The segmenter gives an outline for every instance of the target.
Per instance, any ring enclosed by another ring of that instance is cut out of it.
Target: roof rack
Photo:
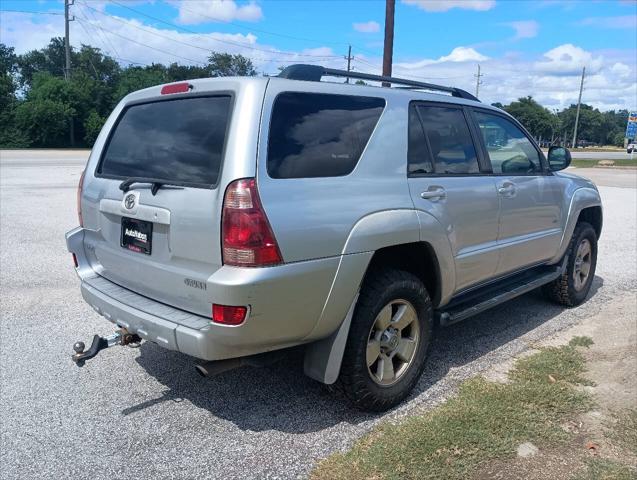
[[[299,64],[295,64],[287,67],[280,72],[278,77],[295,80],[316,81],[320,81],[323,76],[343,77],[397,84],[416,89],[423,89],[446,92],[455,97],[476,101],[480,101],[475,96],[464,90],[458,88],[439,85],[406,79],[356,72],[327,68],[317,65]]]

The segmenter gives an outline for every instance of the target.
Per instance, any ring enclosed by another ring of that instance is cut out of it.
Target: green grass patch
[[[584,159],[574,158],[571,162],[571,166],[581,168],[589,168],[596,167],[600,161],[604,159]],[[635,154],[633,159],[628,158],[624,159],[610,159],[614,162],[614,166],[631,167],[637,167],[637,154]]]
[[[594,344],[593,339],[587,336],[575,336],[569,341],[569,345],[573,347],[583,347],[588,348]]]
[[[482,378],[470,379],[460,387],[458,395],[426,414],[408,418],[397,425],[383,424],[356,443],[350,451],[332,456],[320,463],[311,476],[315,479],[465,479],[484,462],[514,457],[520,443],[530,441],[543,448],[568,443],[570,436],[560,426],[561,421],[575,414],[587,411],[593,405],[589,395],[575,388],[576,384],[589,383],[581,376],[585,370],[585,360],[573,345],[547,349],[518,361],[509,376],[511,381],[507,384],[491,383]]]
[[[637,456],[637,409],[628,409],[617,414],[615,420],[615,424],[609,436],[623,447],[630,451]]]
[[[589,460],[586,469],[583,473],[577,475],[574,480],[635,480],[637,477],[637,473],[627,466],[620,463],[600,458]]]

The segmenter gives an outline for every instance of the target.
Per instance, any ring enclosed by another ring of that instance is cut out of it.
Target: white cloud
[[[534,20],[530,20],[526,21],[514,21],[503,24],[510,27],[515,30],[515,35],[512,40],[516,40],[536,37],[539,30],[540,26],[538,22]]]
[[[214,22],[229,22],[236,20],[256,22],[262,19],[263,15],[261,7],[253,1],[240,5],[235,0],[180,0],[173,2],[179,12],[177,20],[182,24],[198,24]]]
[[[367,21],[369,22],[355,23],[353,25],[354,30],[365,33],[374,33],[380,31],[380,26],[378,22],[372,21]]]
[[[628,48],[588,51],[572,44],[557,46],[537,56],[519,51],[509,51],[497,57],[489,57],[483,54],[478,47],[459,46],[442,56],[431,58],[404,58],[399,50],[394,53],[394,75],[458,87],[473,92],[475,88],[477,62],[481,65],[483,75],[480,96],[484,103],[500,102],[506,104],[520,97],[531,95],[543,105],[552,108],[562,108],[576,102],[582,66],[586,65],[587,74],[584,86],[583,102],[603,110],[627,108],[637,110],[637,61],[634,50]],[[93,18],[81,2],[76,2],[75,13],[77,21],[71,23],[71,42],[76,49],[82,44],[94,46],[114,56],[123,57],[122,63],[137,62],[145,64],[177,62],[181,64],[205,63],[211,50],[232,53],[240,53],[251,58],[258,72],[276,73],[279,66],[286,66],[292,63],[319,63],[332,68],[344,68],[345,64],[341,54],[326,46],[290,52],[283,52],[252,34],[228,34],[219,32],[185,33],[176,29],[157,28],[139,21],[107,16],[94,12]],[[12,13],[0,13],[0,35],[3,43],[16,48],[17,53],[42,48],[63,30],[63,17]],[[356,71],[379,74],[381,70],[382,58],[378,56],[367,56],[357,51],[352,65]]]
[[[568,44],[556,47],[535,58],[520,52],[509,52],[498,58],[487,58],[477,51],[464,47],[458,47],[449,54],[435,59],[418,59],[408,62],[394,63],[393,76],[408,78],[458,87],[474,93],[478,60],[481,66],[482,82],[480,89],[480,99],[486,103],[500,102],[506,105],[515,99],[530,95],[547,108],[563,108],[577,102],[582,65],[586,65],[586,76],[584,87],[583,102],[602,110],[637,109],[637,62],[634,56],[622,50],[597,52],[591,52],[573,45]]]
[[[470,47],[461,47],[463,46],[454,48],[450,54],[439,58],[437,62],[456,62],[479,61],[484,61],[488,59],[488,57],[481,54],[474,49]]]
[[[544,53],[542,61],[535,62],[535,69],[542,72],[558,75],[572,75],[582,71],[582,67],[586,67],[591,74],[600,70],[604,63],[602,56],[594,57],[591,53],[571,44],[565,44],[554,48]]]
[[[259,72],[275,73],[278,66],[292,63],[323,62],[333,67],[343,67],[340,55],[336,55],[330,47],[321,47],[288,52],[258,41],[254,34],[231,34],[218,32],[200,33],[189,33],[171,29],[156,28],[136,20],[107,16],[96,13],[91,18],[88,9],[76,2],[76,21],[71,23],[71,43],[74,48],[79,48],[81,44],[91,45],[118,59],[124,65],[131,63],[149,64],[154,63],[206,64],[211,51],[243,54],[251,59]],[[19,13],[2,13],[0,24],[0,35],[2,42],[15,48],[17,54],[46,46],[52,37],[58,36],[64,28],[62,16],[35,16]],[[329,64],[337,59],[339,64]]]
[[[494,8],[496,4],[496,0],[403,0],[403,3],[410,5],[414,5],[423,10],[430,12],[445,12],[454,8],[479,11],[486,11]]]
[[[578,22],[579,25],[614,29],[633,29],[637,28],[637,15],[626,15],[624,16],[602,17],[588,17]]]

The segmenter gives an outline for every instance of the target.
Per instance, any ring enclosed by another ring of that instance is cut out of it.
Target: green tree
[[[505,110],[523,124],[530,133],[537,138],[541,137],[545,139],[550,139],[557,131],[559,118],[548,110],[535,101],[531,96],[519,99],[504,107]]]
[[[240,54],[233,54],[214,52],[208,57],[208,67],[211,77],[238,76],[256,76],[257,72],[254,67],[252,61],[248,58]]]
[[[118,101],[131,92],[169,82],[164,65],[154,64],[146,67],[133,66],[135,67],[129,67],[122,72],[115,93],[115,100]]]
[[[604,118],[600,111],[587,104],[581,104],[578,125],[578,132],[577,137],[578,141],[588,141],[598,143],[605,143],[606,141],[608,124],[605,124]],[[563,130],[566,134],[567,140],[571,140],[573,134],[577,109],[577,105],[572,105],[559,113],[563,128]]]
[[[95,86],[94,82],[84,74],[78,72],[70,81],[66,81],[62,78],[54,76],[48,73],[39,72],[34,75],[31,88],[27,91],[25,100],[16,108],[16,123],[17,127],[27,133],[35,146],[68,146],[69,142],[68,132],[71,120],[77,127],[77,137],[82,139],[84,118],[88,115]]]
[[[36,73],[48,73],[55,76],[64,76],[65,60],[64,39],[60,37],[52,38],[48,46],[39,50],[33,50],[19,56],[18,62],[20,73],[21,86],[28,88],[31,86]],[[71,59],[73,66],[76,61],[76,53],[72,48],[71,55]]]
[[[105,118],[100,116],[95,110],[92,110],[87,117],[84,123],[84,133],[85,131],[84,140],[87,145],[93,145],[103,126],[106,120]]]
[[[5,148],[14,148],[25,147],[30,144],[28,136],[22,131],[16,127],[15,120],[15,111],[19,101],[16,96],[17,84],[16,78],[18,73],[17,57],[14,52],[14,49],[3,44],[0,44],[0,147]]]

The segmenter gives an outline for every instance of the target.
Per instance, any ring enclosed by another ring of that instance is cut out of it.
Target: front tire
[[[370,274],[363,284],[352,321],[338,381],[347,396],[357,408],[369,411],[384,411],[401,402],[412,390],[423,372],[427,352],[431,341],[433,324],[433,309],[427,290],[418,278],[407,272],[391,269],[383,269]]]
[[[597,256],[597,236],[593,227],[588,222],[581,222],[576,225],[567,253],[568,257],[566,271],[554,281],[544,286],[543,290],[548,299],[565,306],[572,307],[579,305],[585,300],[589,292],[595,275]]]

